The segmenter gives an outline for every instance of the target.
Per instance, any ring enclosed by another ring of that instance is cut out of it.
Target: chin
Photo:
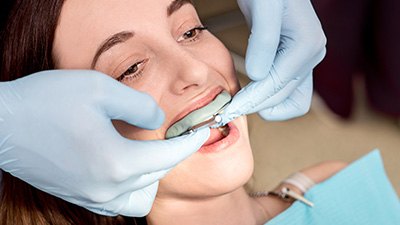
[[[168,174],[160,181],[158,197],[198,198],[203,198],[220,196],[234,191],[243,186],[250,178],[252,174],[254,164],[248,134],[246,117],[242,117],[233,121],[240,134],[236,141],[221,149],[217,147],[218,151],[205,152],[200,150],[179,164]]]

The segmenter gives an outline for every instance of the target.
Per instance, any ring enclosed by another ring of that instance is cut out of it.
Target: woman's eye
[[[195,37],[197,33],[197,30],[191,29],[193,30],[191,30],[187,32],[183,35],[184,39],[187,39]]]
[[[122,75],[117,78],[118,81],[124,81],[126,79],[131,79],[137,77],[140,73],[141,72],[140,69],[141,64],[145,61],[144,60],[137,63],[136,63],[127,69]]]
[[[197,27],[190,30],[183,34],[178,40],[178,42],[182,41],[187,40],[195,41],[197,39],[195,39],[201,31],[208,29],[206,28],[208,27],[199,26],[201,27]]]

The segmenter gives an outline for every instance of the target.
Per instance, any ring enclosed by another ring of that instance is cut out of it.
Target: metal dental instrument
[[[230,101],[229,101],[214,114],[208,119],[189,128],[188,131],[187,131],[180,135],[183,135],[188,134],[201,129],[208,127],[210,128],[215,125],[221,122],[222,120],[220,113],[222,113],[225,108],[229,105]]]
[[[206,105],[191,112],[173,124],[166,130],[165,137],[167,139],[179,136],[192,132],[201,128],[205,126],[215,128],[221,121],[221,117],[216,117],[222,114],[224,109],[227,105],[232,99],[230,93],[223,89],[214,99],[214,100],[210,102]]]

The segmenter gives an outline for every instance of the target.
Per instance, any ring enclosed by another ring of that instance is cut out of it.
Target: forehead
[[[179,3],[177,5],[183,5],[191,1],[188,0],[101,0],[66,0],[63,6],[55,36],[54,53],[57,55],[59,67],[68,69],[70,64],[66,63],[70,58],[74,58],[76,62],[73,67],[81,69],[87,67],[89,59],[86,54],[93,54],[99,45],[108,37],[116,33],[127,30],[143,31],[144,32],[149,31],[149,28],[154,29],[161,29],[168,26],[168,10],[171,10],[170,6],[172,2]],[[76,54],[78,50],[80,54]]]
[[[152,18],[155,19],[161,19],[167,17],[167,8],[174,0],[94,0],[66,0],[63,6],[60,20],[62,24],[59,25],[79,22],[79,25],[88,28],[93,28],[92,24],[107,24],[110,22],[114,22],[118,21],[122,22],[132,18],[131,22],[141,22],[144,20]],[[187,2],[179,0],[178,2]]]

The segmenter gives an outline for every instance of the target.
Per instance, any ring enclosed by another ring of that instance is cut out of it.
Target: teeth
[[[217,128],[219,132],[221,132],[222,135],[226,137],[227,136],[229,135],[230,130],[228,126],[229,125],[223,125],[225,126],[221,126]]]

